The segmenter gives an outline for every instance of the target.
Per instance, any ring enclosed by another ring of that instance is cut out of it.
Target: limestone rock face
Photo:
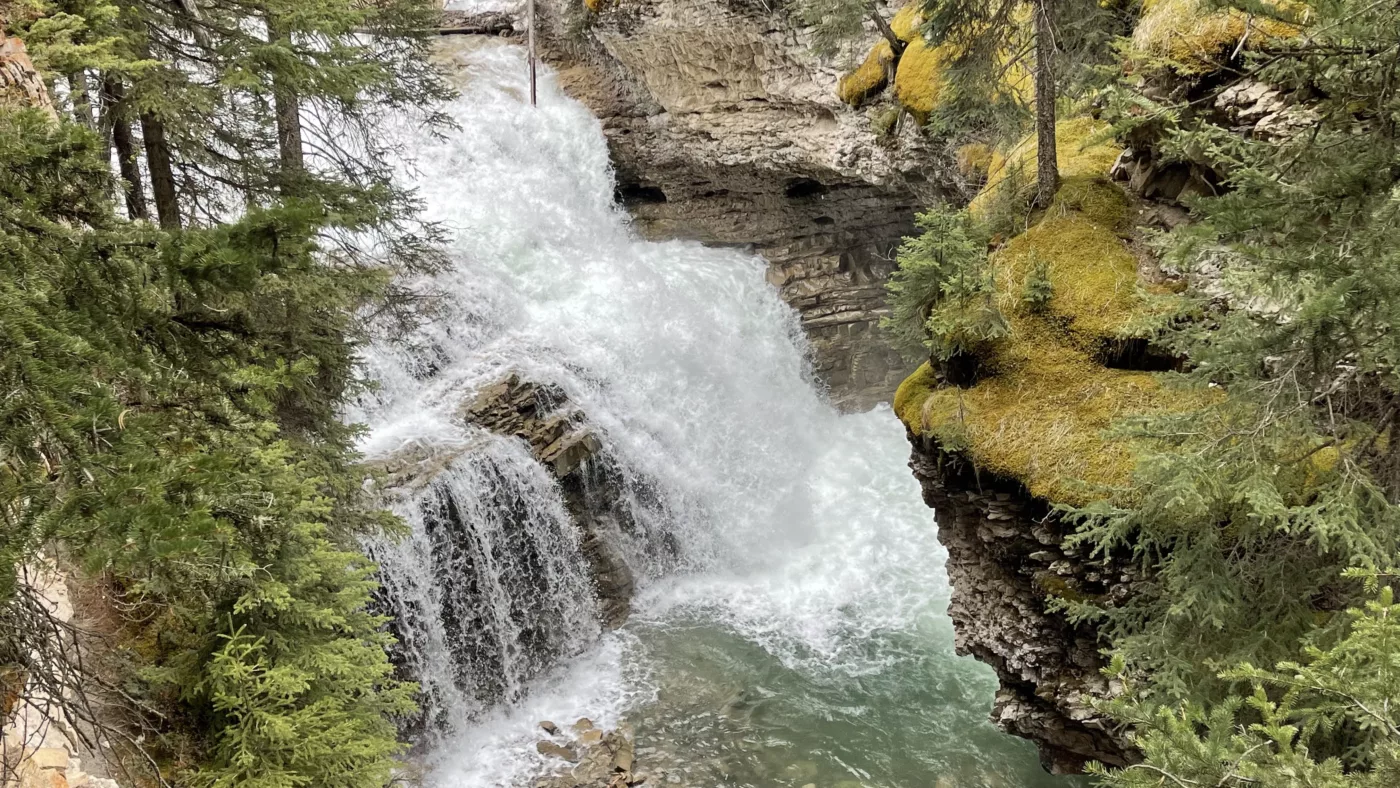
[[[877,323],[886,310],[884,288],[900,239],[912,231],[914,211],[943,193],[955,167],[911,130],[893,140],[878,142],[865,114],[846,107],[836,96],[838,69],[811,54],[807,34],[784,15],[752,0],[640,0],[611,4],[595,15],[577,0],[539,0],[542,55],[556,68],[563,86],[601,119],[617,174],[618,195],[644,236],[655,239],[681,238],[756,252],[768,260],[770,280],[799,312],[811,344],[817,371],[839,406],[859,410],[889,398],[908,366],[877,335]]]
[[[1099,673],[1104,663],[1094,631],[1069,624],[1062,616],[1045,612],[1050,595],[1074,598],[1114,596],[1127,593],[1133,577],[1083,560],[1062,547],[1067,532],[1044,502],[1034,498],[1018,483],[975,472],[969,465],[938,447],[934,441],[910,435],[915,448],[910,465],[921,484],[925,501],[936,513],[939,539],[948,551],[947,569],[952,590],[949,612],[955,627],[957,653],[973,656],[994,668],[1001,683],[990,718],[1002,729],[1036,742],[1046,769],[1063,774],[1079,773],[1091,759],[1120,767],[1138,759],[1137,753],[1122,734],[1092,708],[1091,702],[1119,690]]]

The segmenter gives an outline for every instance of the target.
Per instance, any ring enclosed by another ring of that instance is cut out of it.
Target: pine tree
[[[1107,43],[1122,22],[1102,4],[1081,0],[924,0],[925,36],[933,46],[948,46],[955,54],[946,75],[956,95],[984,103],[1004,82],[1003,77],[1015,68],[1025,68],[1034,75],[1033,115],[1036,141],[1036,186],[1032,203],[1034,207],[1047,208],[1059,186],[1056,135],[1057,112],[1062,86],[1084,80],[1083,67],[1104,60]]]

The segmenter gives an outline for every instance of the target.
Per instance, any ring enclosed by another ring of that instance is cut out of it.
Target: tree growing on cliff
[[[1121,23],[1114,13],[1092,0],[923,0],[925,22],[923,31],[931,46],[942,46],[953,55],[942,77],[948,81],[954,95],[985,100],[1004,88],[1007,75],[1018,69],[1034,74],[1031,98],[1036,144],[1036,181],[1032,205],[1046,208],[1059,186],[1056,133],[1057,110],[1062,86],[1081,83],[1085,77],[1085,66],[1103,60],[1107,43]],[[1013,85],[1010,94],[1025,94]]]
[[[973,355],[975,351],[1007,334],[1007,324],[995,302],[994,286],[987,262],[987,238],[965,210],[957,211],[934,207],[916,218],[921,234],[905,239],[898,253],[899,268],[892,274],[888,286],[892,314],[880,323],[900,351],[912,359],[935,359],[943,363]]]

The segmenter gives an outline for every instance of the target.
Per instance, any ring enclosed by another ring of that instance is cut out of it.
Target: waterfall
[[[382,567],[384,608],[394,617],[400,660],[422,687],[430,730],[450,729],[493,703],[518,700],[527,680],[562,657],[578,653],[599,633],[598,616],[576,533],[554,487],[554,481],[519,442],[482,432],[412,494],[403,495],[396,507],[410,529],[404,540],[371,543],[370,554]]]
[[[997,734],[984,719],[996,681],[984,667],[953,657],[942,549],[908,470],[903,431],[887,408],[855,417],[836,414],[810,377],[798,319],[766,281],[764,261],[738,251],[639,240],[613,199],[613,180],[601,124],[541,69],[539,107],[530,108],[523,50],[494,39],[454,39],[451,56],[462,96],[447,108],[458,127],[441,139],[409,133],[404,176],[451,235],[450,267],[416,285],[441,297],[441,313],[411,337],[368,347],[364,367],[380,386],[349,415],[371,427],[362,447],[371,460],[404,459],[422,472],[393,499],[410,532],[403,540],[372,544],[401,642],[396,658],[423,684],[436,786],[516,786],[544,763],[532,748],[540,720],[589,716],[605,726],[626,718],[649,740],[646,758],[679,752],[675,770],[709,770],[689,784],[802,785],[808,773],[853,776],[871,786],[932,785],[932,773],[994,774],[1004,786],[1039,785],[1030,745]],[[609,477],[621,522],[607,536],[639,582],[632,620],[621,631],[602,634],[576,532],[560,486],[518,441],[464,425],[458,413],[480,390],[510,374],[558,389],[587,419],[604,461],[589,472]]]
[[[453,416],[477,389],[509,371],[558,386],[588,416],[635,496],[622,502],[643,534],[620,545],[640,577],[662,575],[654,544],[666,538],[690,570],[754,558],[751,546],[800,523],[806,503],[797,470],[814,449],[812,424],[834,418],[808,381],[796,318],[766,283],[761,259],[686,243],[654,244],[636,239],[615,203],[606,147],[597,121],[544,74],[538,110],[520,102],[527,88],[518,48],[482,40],[458,58],[463,94],[449,109],[459,128],[446,139],[415,141],[416,182],[432,218],[453,230],[452,269],[421,284],[445,298],[444,313],[407,342],[372,346],[365,363],[381,386],[357,416],[373,428],[364,448],[373,459],[422,446],[450,454],[437,478],[396,507],[412,529],[404,543],[371,547],[382,566],[391,607],[402,625],[402,658],[446,707],[471,715],[489,700],[511,700],[540,666],[578,650],[598,633],[575,538],[556,488],[516,441],[463,435]]]

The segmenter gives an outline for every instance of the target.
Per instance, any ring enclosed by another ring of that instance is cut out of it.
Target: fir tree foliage
[[[34,0],[6,11],[7,32],[26,36],[36,63],[54,85],[60,120],[35,110],[0,109],[0,382],[8,393],[0,409],[0,618],[14,598],[18,570],[42,549],[72,558],[115,601],[119,715],[143,734],[139,745],[172,783],[212,786],[380,786],[388,783],[398,755],[397,720],[413,710],[413,688],[393,678],[382,619],[369,612],[374,569],[357,546],[363,537],[396,530],[396,521],[367,498],[353,445],[358,429],[339,420],[346,402],[358,392],[355,345],[380,315],[413,319],[418,305],[395,290],[396,274],[436,265],[436,229],[417,222],[415,198],[390,179],[394,142],[381,131],[387,113],[441,121],[430,108],[447,91],[426,57],[435,6],[426,0],[281,2]],[[25,653],[26,644],[6,642],[0,655]]]
[[[28,560],[40,543],[58,544],[111,583],[128,615],[122,635],[132,661],[126,685],[142,712],[162,715],[153,751],[171,758],[179,780],[202,785],[313,786],[383,785],[399,750],[394,719],[412,709],[411,688],[392,679],[381,620],[367,611],[374,568],[353,548],[357,536],[384,531],[393,522],[365,501],[350,442],[354,433],[332,417],[346,389],[325,387],[325,379],[348,381],[349,333],[356,307],[383,287],[378,274],[323,266],[314,253],[327,211],[316,203],[296,202],[253,212],[236,223],[172,234],[113,218],[104,148],[90,131],[30,111],[0,115],[0,240],[6,272],[0,279],[0,374],[10,395],[0,416],[0,492],[9,502],[3,534],[7,590],[13,591],[13,568]],[[295,430],[282,427],[291,400],[300,419]]]
[[[985,234],[965,210],[934,208],[916,217],[921,234],[906,238],[898,253],[898,267],[887,286],[890,295],[891,315],[882,321],[882,327],[902,351],[912,358],[946,361],[957,356],[971,355],[1008,332],[1006,321],[997,306],[991,272],[987,262],[987,243]]]
[[[1109,788],[1156,788],[1166,785],[1257,785],[1278,788],[1379,788],[1400,784],[1400,714],[1393,703],[1400,697],[1400,612],[1389,575],[1371,571],[1350,573],[1367,581],[1371,596],[1363,606],[1348,611],[1348,634],[1330,648],[1308,648],[1302,661],[1285,661],[1268,670],[1245,663],[1223,672],[1220,677],[1247,689],[1211,706],[1194,701],[1157,704],[1133,698],[1132,692],[1109,705],[1117,717],[1136,723],[1145,762],[1122,770],[1095,769]],[[1343,730],[1350,745],[1340,751],[1329,744]],[[1110,669],[1122,673],[1124,664],[1120,658]]]
[[[1170,325],[1163,340],[1193,365],[1177,384],[1219,391],[1212,406],[1187,417],[1169,415],[1125,424],[1120,429],[1154,448],[1140,459],[1134,485],[1117,498],[1073,513],[1082,526],[1076,540],[1101,556],[1130,554],[1149,578],[1131,600],[1117,605],[1063,604],[1073,617],[1094,620],[1117,650],[1127,676],[1140,677],[1134,705],[1119,709],[1141,729],[1146,763],[1110,777],[1112,785],[1396,785],[1394,607],[1388,574],[1400,550],[1400,467],[1393,438],[1397,413],[1400,307],[1400,160],[1397,156],[1395,70],[1400,58],[1400,12],[1394,5],[1344,0],[1311,4],[1213,3],[1211,9],[1291,24],[1298,34],[1230,48],[1226,72],[1194,80],[1177,94],[1143,90],[1141,71],[1109,102],[1121,130],[1157,134],[1164,157],[1208,166],[1219,178],[1215,193],[1189,200],[1195,222],[1163,238],[1165,261],[1178,271],[1219,271],[1213,292],[1198,303],[1199,320]],[[1229,89],[1257,84],[1277,92],[1284,108],[1267,126],[1245,135],[1201,111]],[[1372,577],[1369,601],[1339,575],[1348,567]],[[1233,666],[1282,663],[1273,672]],[[1305,648],[1306,662],[1286,663]]]

